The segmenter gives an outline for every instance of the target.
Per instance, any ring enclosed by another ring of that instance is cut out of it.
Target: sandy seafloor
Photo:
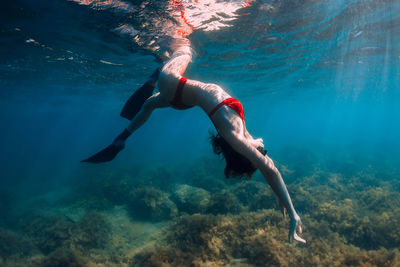
[[[191,166],[179,164],[167,167],[162,164],[149,168],[139,166],[119,169],[103,166],[81,170],[74,181],[58,189],[18,203],[11,192],[2,190],[1,201],[0,258],[0,266],[400,266],[400,235],[398,229],[400,221],[398,168],[384,168],[380,169],[367,164],[361,168],[360,162],[315,161],[318,157],[303,150],[292,150],[291,155],[277,159],[277,164],[285,177],[295,205],[302,218],[303,226],[303,236],[307,241],[306,245],[287,242],[288,219],[283,218],[272,191],[257,174],[251,181],[229,180],[222,177],[223,164],[214,158],[200,158]],[[300,156],[309,163],[314,162],[306,167],[292,160]]]

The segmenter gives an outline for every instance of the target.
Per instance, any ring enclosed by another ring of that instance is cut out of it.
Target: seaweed
[[[119,205],[126,204],[128,199],[129,199],[130,191],[134,189],[134,187],[131,182],[127,179],[114,179],[110,180],[106,180],[102,185],[100,197],[102,194],[106,199],[112,203]]]
[[[254,198],[249,207],[251,211],[254,211],[262,209],[266,209],[270,208],[279,209],[279,205],[278,201],[276,197],[271,190],[265,188],[265,189],[254,195]]]
[[[282,173],[290,177],[288,185],[294,204],[302,219],[304,236],[307,241],[306,245],[287,242],[289,219],[285,219],[279,211],[278,203],[271,189],[264,182],[227,180],[223,178],[223,171],[216,161],[200,159],[195,166],[187,166],[190,170],[169,167],[165,168],[148,169],[132,174],[118,169],[81,178],[83,183],[77,183],[62,201],[44,203],[25,201],[26,215],[18,217],[16,212],[3,212],[9,217],[0,230],[0,266],[159,266],[400,266],[400,235],[398,229],[400,222],[400,195],[396,169],[385,170],[366,166],[357,166],[351,161],[333,170],[352,170],[348,172],[329,172],[322,162],[308,166],[294,162],[283,166]],[[5,195],[2,202],[15,208],[17,200]],[[19,223],[15,225],[9,223],[18,219]],[[292,159],[300,154],[293,152]],[[160,182],[162,176],[167,178]]]
[[[186,184],[204,189],[212,193],[216,193],[220,192],[222,188],[225,188],[227,184],[233,183],[237,183],[239,181],[235,179],[223,179],[224,167],[213,159],[205,158],[201,158],[189,166],[189,170],[185,174],[184,180]]]
[[[96,248],[105,248],[110,238],[111,232],[111,227],[109,222],[107,218],[103,214],[93,211],[86,214],[79,222],[75,224],[71,237],[71,241],[74,246],[80,249],[80,251]]]
[[[176,216],[178,211],[176,205],[171,201],[166,193],[160,190],[153,187],[141,187],[131,191],[128,206],[134,219],[156,221],[168,220]]]
[[[38,267],[82,267],[87,266],[88,260],[78,251],[77,250],[66,247],[60,247],[51,253],[43,259],[34,265]]]
[[[243,181],[233,186],[231,190],[230,190],[238,199],[244,206],[248,206],[254,202],[254,196],[260,193],[260,192],[268,189],[267,185],[264,183],[257,182],[251,181]]]
[[[241,212],[243,209],[243,207],[236,196],[233,194],[229,192],[224,192],[226,193],[219,193],[212,196],[210,200],[210,204],[208,208],[207,209],[207,213],[210,213],[215,215],[220,214],[226,214],[231,213],[233,214]]]
[[[0,257],[7,258],[14,257],[16,258],[29,256],[35,253],[35,247],[31,240],[13,231],[0,228]]]
[[[306,236],[310,244],[304,246],[286,242],[286,223],[277,211],[269,210],[264,210],[257,212],[243,213],[239,215],[224,216],[204,215],[197,214],[178,218],[175,223],[166,231],[162,241],[155,246],[138,253],[132,259],[132,266],[211,266],[232,265],[238,262],[243,262],[248,266],[395,266],[399,265],[400,253],[396,250],[387,250],[382,248],[378,250],[363,250],[352,245],[346,244],[346,239],[325,227],[326,234],[321,235],[317,234],[320,230],[320,222],[306,216],[307,230],[311,233]],[[285,231],[281,231],[281,227],[285,227]]]
[[[200,213],[205,212],[210,202],[210,198],[211,196],[209,192],[201,188],[190,186],[185,184],[183,185],[179,185],[173,193],[171,198],[175,203],[179,211],[190,214],[196,213]]]
[[[59,216],[52,214],[35,214],[37,215],[28,216],[24,218],[20,221],[21,229],[28,235],[32,237],[34,243],[42,252],[46,254],[51,252],[60,247],[67,245],[73,232],[74,222],[68,218],[64,216]]]
[[[28,216],[21,220],[21,229],[26,235],[30,237],[34,245],[37,246],[42,253],[47,254],[51,253],[56,250],[63,247],[74,247],[83,252],[91,249],[104,248],[108,242],[110,235],[111,228],[109,223],[105,216],[97,212],[93,211],[86,214],[79,222],[75,222],[66,217],[53,214],[48,214],[44,213]]]
[[[391,191],[390,188],[378,187],[372,187],[357,193],[357,198],[363,210],[366,210],[370,212],[381,213],[387,211],[392,211],[399,207],[400,199],[400,193]]]

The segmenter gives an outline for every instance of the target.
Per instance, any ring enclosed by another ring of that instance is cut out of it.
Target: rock
[[[72,237],[70,238],[75,246],[81,247],[81,249],[100,248],[104,248],[107,244],[109,240],[111,233],[111,228],[110,224],[107,219],[103,214],[96,212],[89,212],[75,225]]]
[[[30,255],[34,252],[35,247],[34,249],[33,243],[29,240],[12,231],[3,229],[0,228],[0,257],[7,258],[15,255],[19,257],[23,256]]]
[[[280,209],[279,204],[277,198],[274,193],[270,189],[266,188],[264,190],[260,190],[259,194],[255,194],[253,201],[250,203],[249,207],[251,211],[254,211],[262,209],[269,209],[273,208],[274,209]]]
[[[74,222],[68,218],[64,216],[60,216],[49,214],[39,214],[26,217],[20,222],[21,227],[26,234],[32,237],[34,243],[43,253],[47,254],[64,245],[68,242],[72,233],[74,225]]]
[[[179,185],[176,189],[172,196],[172,199],[176,204],[180,212],[185,212],[191,214],[196,213],[200,213],[204,212],[207,208],[210,202],[210,193],[204,189],[187,185]]]
[[[231,191],[239,200],[244,206],[248,206],[252,204],[254,201],[255,195],[259,194],[261,191],[265,191],[267,189],[268,185],[264,183],[264,184],[259,182],[249,181],[243,181],[243,182],[236,184],[232,190]]]
[[[142,187],[131,191],[128,205],[133,217],[137,219],[156,221],[169,220],[177,215],[178,210],[174,202],[171,201],[166,193],[162,191],[152,187]]]
[[[87,259],[78,252],[70,248],[65,247],[61,247],[51,253],[46,257],[43,260],[38,266],[45,267],[82,267],[87,266]]]
[[[215,215],[220,214],[229,214],[227,213],[235,214],[240,212],[243,210],[243,206],[240,203],[237,197],[233,194],[229,192],[225,192],[227,193],[221,193],[213,195],[211,198],[210,204],[207,210],[207,212]]]

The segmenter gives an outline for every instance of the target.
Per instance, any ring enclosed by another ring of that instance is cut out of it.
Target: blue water
[[[318,163],[327,164],[335,171],[335,165],[351,162],[359,168],[393,169],[393,178],[398,176],[400,141],[400,2],[387,0],[330,0],[318,1],[277,0],[273,1],[254,1],[247,9],[239,10],[240,16],[231,22],[231,27],[210,31],[196,30],[188,37],[196,54],[185,75],[190,78],[219,84],[244,104],[248,132],[263,139],[271,157],[279,162],[287,163],[294,160],[304,168]],[[140,86],[158,65],[150,50],[134,42],[133,37],[114,30],[124,22],[145,34],[151,32],[151,27],[140,27],[148,17],[137,13],[130,17],[129,12],[116,8],[79,5],[77,1],[57,0],[6,0],[1,3],[0,12],[0,171],[0,186],[22,197],[44,193],[74,181],[77,173],[87,170],[103,170],[104,166],[88,166],[78,162],[108,144],[127,125],[127,121],[119,116],[120,109],[133,91]],[[191,164],[204,157],[213,157],[207,134],[214,126],[200,109],[196,108],[184,112],[170,109],[155,111],[149,121],[129,139],[126,149],[112,162],[105,165],[108,170],[124,170],[129,168]],[[133,1],[124,1],[137,9],[147,2],[147,12],[168,20],[164,1]],[[290,156],[287,152],[296,150],[314,154],[315,158],[302,161],[301,154]]]

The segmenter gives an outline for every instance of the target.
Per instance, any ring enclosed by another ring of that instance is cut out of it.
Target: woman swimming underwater
[[[254,139],[246,129],[243,108],[239,101],[233,98],[218,85],[187,79],[183,75],[192,57],[191,47],[187,46],[180,46],[172,55],[160,71],[156,71],[144,85],[128,101],[121,113],[122,116],[131,119],[131,123],[114,141],[111,145],[82,162],[100,163],[112,160],[124,147],[126,139],[141,126],[145,123],[153,111],[158,108],[171,107],[177,109],[186,109],[196,106],[201,107],[210,118],[218,132],[217,136],[212,136],[212,142],[215,152],[224,155],[227,165],[225,172],[225,176],[246,176],[250,177],[255,170],[259,169],[271,187],[278,198],[285,214],[287,210],[291,220],[289,232],[289,241],[295,240],[303,243],[307,242],[296,233],[301,233],[301,219],[295,210],[285,184],[279,172],[272,161],[266,154],[262,139]],[[152,94],[157,82],[159,90],[157,94]]]

